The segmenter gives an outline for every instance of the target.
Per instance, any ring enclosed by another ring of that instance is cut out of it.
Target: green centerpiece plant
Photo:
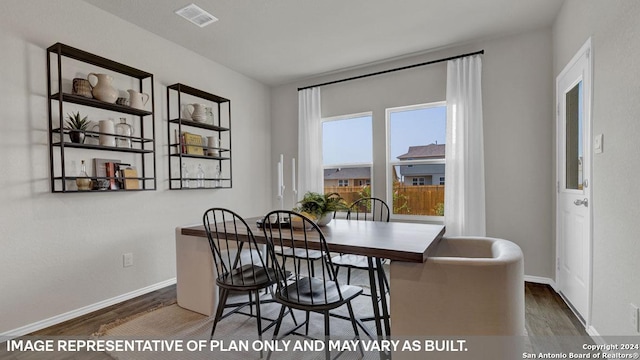
[[[298,202],[299,205],[293,210],[315,220],[319,226],[323,226],[329,223],[333,217],[335,211],[347,210],[348,206],[342,197],[337,193],[322,194],[314,192],[307,192],[303,197],[303,199]]]
[[[88,116],[81,117],[80,112],[68,114],[64,129],[69,130],[69,137],[73,143],[84,143],[85,137],[85,132],[88,128],[91,122],[88,120]]]

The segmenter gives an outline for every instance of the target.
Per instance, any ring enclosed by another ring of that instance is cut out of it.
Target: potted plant
[[[89,128],[90,122],[87,118],[87,116],[81,117],[80,113],[76,112],[75,114],[68,114],[66,122],[65,129],[69,130],[69,137],[73,143],[84,143],[85,137],[85,131]]]
[[[318,225],[323,226],[329,223],[333,217],[333,212],[341,210],[345,210],[348,208],[343,198],[337,193],[322,194],[314,192],[306,192],[302,200],[297,203],[300,205],[293,210],[303,214],[317,221]]]

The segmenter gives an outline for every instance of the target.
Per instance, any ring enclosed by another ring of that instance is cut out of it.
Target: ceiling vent
[[[196,5],[192,3],[185,7],[174,12],[175,13],[196,25],[200,27],[203,27],[212,23],[218,21],[218,19],[212,15]]]

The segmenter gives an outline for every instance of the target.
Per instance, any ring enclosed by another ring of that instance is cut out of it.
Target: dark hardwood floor
[[[62,323],[36,332],[29,335],[38,336],[88,336],[98,331],[101,325],[110,323],[119,319],[123,319],[147,310],[161,306],[170,304],[176,302],[176,286],[172,285],[164,288],[129,300]]]
[[[72,337],[80,339],[89,337],[100,329],[101,325],[111,323],[119,319],[125,319],[133,315],[162,306],[174,303],[176,299],[176,286],[173,285],[91,313],[35,332],[28,335],[31,339],[44,338],[52,336]],[[34,352],[7,352],[6,347],[0,344],[0,360],[62,360],[71,359],[94,360],[113,360],[107,353],[79,351],[70,355],[66,353]]]
[[[531,340],[531,344],[533,352],[566,351],[574,346],[580,346],[585,343],[592,343],[582,324],[567,306],[562,299],[550,286],[531,283],[525,283],[525,292],[526,329]],[[175,302],[177,288],[173,285],[97,311],[33,333],[29,336],[59,336],[88,337],[99,330],[101,325],[110,323],[116,320],[126,318],[144,311]],[[0,346],[0,360],[10,359],[21,360],[44,359],[64,359],[69,357],[56,357],[51,354],[33,353],[7,353],[5,346]],[[78,359],[101,360],[112,359],[108,356],[100,353],[78,353],[73,358]]]
[[[594,344],[593,340],[587,333],[581,322],[566,304],[560,295],[553,290],[551,286],[531,283],[525,283],[525,326],[527,330],[531,347],[530,351],[537,353],[566,353],[571,352],[580,353],[584,352],[582,348],[584,344]]]

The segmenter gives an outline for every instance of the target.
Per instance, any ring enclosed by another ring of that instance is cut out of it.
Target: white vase
[[[197,122],[205,122],[206,120],[206,114],[205,110],[206,106],[203,104],[194,103],[192,104],[188,104],[187,106],[189,114],[192,120],[196,121]]]
[[[110,134],[115,134],[115,125],[112,119],[106,120],[99,120],[99,124],[95,125],[92,129],[93,132],[97,130],[100,134],[99,135],[99,145],[103,146],[107,146],[114,147],[116,146],[115,136]]]
[[[149,94],[139,92],[132,89],[126,90],[129,94],[129,106],[140,110],[145,110],[145,106],[146,104],[150,98]]]
[[[206,152],[208,156],[217,157],[220,155],[219,149],[220,147],[220,140],[218,137],[214,136],[207,136],[207,146],[208,148]]]
[[[330,212],[325,214],[317,221],[317,225],[320,226],[324,226],[328,225],[331,221],[333,217],[333,212]]]
[[[99,100],[110,103],[115,103],[118,97],[118,92],[111,84],[114,78],[106,74],[102,74],[88,73],[87,79],[91,84],[91,78],[92,76],[96,78],[96,85],[90,84],[93,86],[92,93],[93,97]]]

